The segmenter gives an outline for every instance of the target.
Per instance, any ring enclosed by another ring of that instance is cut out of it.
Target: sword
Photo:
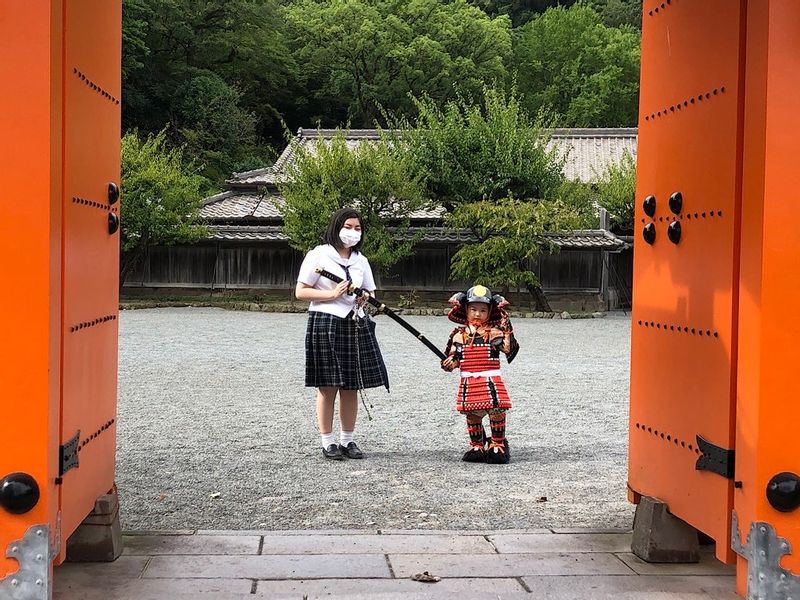
[[[348,289],[349,293],[365,299],[371,305],[377,308],[379,312],[385,314],[396,322],[412,334],[442,360],[446,360],[447,356],[421,333],[384,304],[376,299],[367,292],[357,287],[350,285]],[[318,274],[336,283],[346,281],[341,277],[323,269],[315,269]]]

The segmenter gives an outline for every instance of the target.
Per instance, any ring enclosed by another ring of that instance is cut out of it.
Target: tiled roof
[[[545,235],[556,245],[563,248],[586,249],[622,249],[626,244],[624,241],[609,231],[599,229],[597,230],[577,230],[572,232],[558,233],[549,233]]]
[[[261,193],[254,193],[242,190],[231,190],[205,199],[200,210],[201,218],[212,223],[222,221],[256,219],[276,221],[282,221],[282,216],[279,209],[284,200],[280,195],[267,192]],[[409,213],[409,218],[418,221],[431,221],[443,219],[446,211],[440,207],[432,209],[422,209]]]
[[[244,187],[262,186],[275,183],[274,168],[271,166],[263,168],[239,173],[234,173],[230,179],[226,181],[227,185],[233,188]]]
[[[289,240],[279,225],[261,225],[257,226],[245,225],[210,225],[207,239],[217,241],[269,242],[284,241]],[[547,234],[548,238],[556,245],[564,249],[620,249],[626,246],[624,242],[609,232],[602,230],[580,230],[575,232],[555,233]],[[423,230],[422,241],[430,243],[463,243],[475,241],[473,234],[467,230],[454,230],[442,227],[430,227],[428,228],[411,228],[411,234],[416,234]]]
[[[200,217],[211,222],[216,221],[236,219],[248,219],[252,218],[278,220],[283,219],[277,206],[283,199],[268,194],[254,193],[246,193],[231,190],[205,199],[200,210]]]
[[[562,156],[566,154],[565,174],[568,178],[588,182],[595,181],[608,165],[619,161],[626,151],[635,157],[637,150],[637,128],[604,128],[600,129],[553,129],[549,146],[558,148]],[[246,188],[275,185],[285,173],[286,169],[294,160],[295,148],[294,144],[288,144],[273,166],[241,173],[235,173],[227,183],[231,188]],[[296,143],[308,149],[318,137],[328,140],[343,132],[348,145],[351,149],[366,140],[378,140],[381,133],[375,129],[340,130],[334,129],[300,129],[295,139]]]
[[[255,241],[264,242],[285,241],[289,240],[283,232],[281,226],[248,226],[242,225],[228,226],[212,225],[207,228],[209,232],[207,239],[218,241]]]
[[[566,155],[564,174],[568,179],[589,182],[597,181],[609,165],[618,163],[626,152],[635,158],[637,151],[637,128],[622,128],[620,129],[587,129],[555,130],[549,143],[549,147],[556,147],[562,156]]]
[[[282,218],[279,208],[283,200],[273,186],[294,158],[294,145],[289,144],[273,166],[235,174],[227,183],[231,189],[206,199],[200,211],[201,218],[212,224],[211,238],[221,240],[277,241],[286,239],[279,228]],[[553,129],[550,144],[566,155],[565,173],[568,177],[588,181],[595,180],[608,164],[620,160],[626,151],[635,157],[637,141],[637,129]],[[618,248],[626,245],[618,238],[599,229],[563,234],[554,234],[550,236],[556,244],[564,248]],[[468,232],[438,227],[426,228],[424,242],[461,243],[475,240]],[[319,136],[328,141],[342,131],[333,129],[305,130],[300,129],[296,138],[298,143],[307,147]],[[378,140],[381,133],[373,128],[345,131],[348,146],[355,147],[366,140]],[[409,215],[412,221],[440,223],[445,213],[443,208],[417,210]],[[251,223],[255,220],[262,224],[236,225],[231,222]]]

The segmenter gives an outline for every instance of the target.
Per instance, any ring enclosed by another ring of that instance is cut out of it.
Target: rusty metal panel
[[[738,219],[741,173],[742,31],[742,2],[730,0],[676,1],[644,3],[632,333],[629,487],[636,493],[667,501],[672,512],[716,540],[718,556],[730,562],[730,521],[733,481],[716,472],[695,469],[701,452],[698,435],[723,450],[734,450],[733,426],[735,394],[736,315],[738,264]],[[651,195],[655,200],[654,212],[647,214],[642,204]],[[649,244],[645,239],[646,231],[655,235]]]
[[[113,485],[116,433],[119,236],[119,200],[109,193],[109,183],[119,187],[121,7],[119,2],[98,3],[90,0],[74,0],[67,3],[65,12],[64,103],[65,134],[64,138],[63,259],[62,406],[61,444],[77,435],[78,467],[64,472],[61,501],[63,529],[72,532],[92,509],[97,497],[109,491]]]

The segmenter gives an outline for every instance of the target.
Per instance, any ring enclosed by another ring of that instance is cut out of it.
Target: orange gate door
[[[0,581],[0,598],[48,598],[50,562],[57,550],[58,490],[60,376],[61,204],[61,74],[59,69],[61,50],[61,11],[47,2],[18,2],[0,4],[0,142],[0,309],[0,409],[0,579],[9,572],[14,574]]]
[[[740,483],[734,493],[733,545],[740,557],[737,571],[739,592],[753,598],[784,600],[800,597],[800,437],[796,433],[800,420],[800,382],[797,375],[800,350],[800,284],[797,275],[800,258],[800,229],[797,222],[797,208],[800,203],[798,183],[798,141],[800,137],[800,4],[792,0],[759,0],[748,4],[746,103],[742,219],[736,453],[736,478]]]
[[[632,336],[629,485],[633,495],[653,496],[667,503],[672,513],[717,540],[717,557],[730,563],[730,521],[733,487],[732,460],[728,460],[734,447],[736,331],[742,123],[744,2],[737,0],[670,0],[644,2]]]
[[[71,0],[66,3],[64,78],[65,93],[63,243],[63,299],[62,349],[63,397],[61,428],[62,443],[73,440],[79,451],[80,467],[64,474],[61,496],[62,527],[72,532],[91,511],[98,496],[109,491],[113,486],[116,433],[119,241],[120,102],[121,2],[98,2],[91,0]]]
[[[96,498],[112,489],[114,476],[117,351],[121,11],[120,1],[53,0],[38,2],[11,1],[0,6],[0,72],[4,93],[0,94],[0,270],[3,285],[0,302],[2,418],[0,422],[0,598],[49,598],[52,563],[63,560],[66,540],[93,508]]]

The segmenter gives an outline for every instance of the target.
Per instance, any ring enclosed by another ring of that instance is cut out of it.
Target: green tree
[[[124,83],[137,70],[144,67],[144,61],[149,53],[147,45],[147,24],[152,15],[146,3],[147,0],[124,0],[122,16],[122,79]]]
[[[565,180],[563,173],[564,158],[555,147],[550,147],[547,124],[553,122],[544,113],[533,119],[522,109],[518,95],[494,87],[485,89],[480,103],[462,98],[448,102],[441,110],[429,99],[418,100],[419,115],[412,125],[400,120],[399,140],[408,147],[414,162],[414,171],[425,185],[428,197],[440,204],[449,212],[446,224],[453,228],[470,230],[478,239],[478,243],[461,246],[452,260],[453,278],[485,282],[490,285],[505,287],[524,285],[530,290],[538,310],[550,310],[535,274],[532,261],[540,252],[554,249],[544,234],[549,231],[561,231],[585,224],[591,217],[591,199],[580,184]]]
[[[355,126],[372,126],[381,115],[381,109],[409,114],[414,109],[409,94],[426,94],[440,102],[452,97],[456,87],[467,93],[478,92],[485,83],[505,79],[507,75],[505,64],[511,55],[510,21],[505,15],[493,19],[464,0],[445,2],[433,0],[334,0],[323,2],[313,0],[299,0],[288,5],[284,12],[289,23],[291,44],[296,61],[305,66],[306,85],[314,105],[308,109],[326,123],[349,122]]]
[[[202,178],[194,173],[192,166],[185,163],[182,149],[168,149],[164,132],[142,138],[134,131],[123,136],[121,143],[121,170],[122,174],[120,287],[131,271],[147,253],[148,247],[155,245],[169,245],[196,241],[206,233],[206,229],[199,223],[199,209],[202,198],[201,192]]]
[[[400,117],[393,122],[413,157],[415,170],[425,185],[428,196],[449,211],[464,203],[486,200],[493,201],[510,196],[518,198],[550,198],[564,183],[562,172],[564,158],[553,148],[549,148],[547,127],[552,123],[543,113],[532,119],[521,106],[520,97],[514,93],[507,93],[498,87],[485,87],[479,102],[461,96],[448,102],[441,108],[429,97],[415,100],[418,115],[412,122]]]
[[[208,179],[215,182],[225,180],[244,161],[248,159],[256,145],[255,127],[257,118],[254,114],[241,107],[242,94],[239,90],[226,84],[217,74],[207,71],[200,71],[177,90],[181,102],[176,105],[183,116],[179,133],[185,144],[185,149],[188,154],[204,166],[203,175]]]
[[[258,0],[123,0],[123,130],[134,128],[155,134],[167,125],[167,134],[173,145],[187,145],[186,154],[196,161],[214,183],[218,183],[240,164],[251,164],[254,157],[266,161],[275,155],[264,150],[282,137],[284,115],[292,110],[298,89],[298,67],[286,46],[283,21],[276,3]]]
[[[387,140],[363,143],[354,149],[349,148],[343,133],[330,140],[318,139],[308,148],[298,144],[294,149],[296,157],[279,188],[285,200],[282,210],[285,231],[293,247],[305,252],[319,244],[332,213],[345,206],[351,206],[361,213],[366,230],[364,252],[375,265],[386,267],[411,254],[416,239],[409,233],[409,214],[425,205],[422,188],[418,181],[411,175],[410,157],[406,151]]]
[[[522,27],[515,43],[515,67],[520,89],[525,90],[525,108],[532,113],[545,109],[557,113],[561,125],[569,127],[592,127],[635,126],[637,118],[640,52],[640,34],[630,27],[616,28],[604,26],[597,12],[587,5],[579,4],[568,8],[552,8]]]
[[[472,0],[471,3],[480,8],[490,15],[508,15],[511,19],[513,27],[518,27],[524,24],[534,17],[548,8],[558,6],[569,6],[575,3],[577,0]]]
[[[596,9],[605,25],[609,27],[616,27],[629,26],[637,29],[641,29],[642,19],[642,0],[593,0],[591,4]]]
[[[632,155],[626,152],[618,163],[612,163],[600,177],[595,187],[596,203],[608,211],[611,219],[611,229],[623,234],[631,234],[634,227],[634,213],[636,178],[636,162]]]
[[[578,227],[584,222],[580,211],[574,206],[562,200],[523,200],[507,197],[494,202],[486,201],[473,202],[459,206],[448,218],[449,227],[471,230],[478,239],[478,243],[463,245],[453,258],[452,271],[454,278],[484,283],[491,287],[526,287],[532,296],[533,303],[537,310],[550,311],[539,281],[532,267],[535,260],[542,252],[558,250],[547,237],[548,232],[567,231]]]

